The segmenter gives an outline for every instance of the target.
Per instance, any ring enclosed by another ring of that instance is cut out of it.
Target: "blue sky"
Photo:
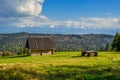
[[[43,11],[42,13],[51,17],[52,18],[56,19],[60,19],[63,18],[61,19],[69,18],[67,19],[71,18],[69,19],[73,18],[71,19],[77,19],[81,17],[110,17],[108,16],[114,17],[118,17],[120,12],[119,8],[120,4],[120,1],[118,0],[45,0],[43,7]],[[60,15],[55,15],[58,14]]]
[[[0,33],[9,33],[24,32],[37,33],[41,33],[64,34],[87,34],[91,33],[100,34],[115,34],[116,32],[120,32],[120,11],[119,7],[120,3],[120,0],[0,0]]]

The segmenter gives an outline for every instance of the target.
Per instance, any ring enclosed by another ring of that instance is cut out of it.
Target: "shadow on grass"
[[[86,56],[71,56],[71,58],[76,58],[85,57],[89,57],[87,58],[92,57],[99,57],[97,56],[92,55],[90,56],[85,55]]]
[[[115,69],[111,67],[104,67],[103,69],[103,66],[98,66],[100,67],[96,66],[92,67],[86,66],[71,66],[65,65],[63,66],[57,66],[50,68],[48,68],[46,72],[48,73],[47,78],[48,76],[48,80],[57,80],[55,79],[60,80],[120,80],[120,76],[119,78],[120,72],[119,74],[120,68],[116,69]]]
[[[6,56],[0,57],[0,59],[4,59],[11,58],[16,58],[27,57],[31,55],[29,55],[25,54],[27,55],[18,55],[10,56]]]
[[[109,54],[120,54],[120,51],[115,51],[117,52],[108,52]],[[106,53],[107,53],[107,52],[106,52]]]
[[[67,57],[69,56],[60,55],[62,56],[58,56],[54,55],[56,56],[53,55],[52,57]]]
[[[80,66],[71,66],[66,65],[62,66],[54,66],[44,67],[44,71],[39,68],[37,70],[32,67],[30,68],[26,68],[22,66],[17,66],[17,67],[15,66],[11,68],[3,69],[1,67],[0,72],[0,80],[2,79],[3,80],[34,80],[32,79],[37,80],[120,80],[120,76],[119,78],[120,73],[118,72],[120,72],[120,68],[116,69],[114,69],[110,67],[102,68],[98,67],[94,67]]]
[[[71,58],[78,58],[83,57],[83,56],[71,56]],[[84,56],[84,57],[85,57],[86,56]]]

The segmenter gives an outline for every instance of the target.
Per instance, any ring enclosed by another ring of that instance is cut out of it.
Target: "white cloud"
[[[50,23],[53,25],[58,26],[72,27],[82,29],[120,29],[120,19],[118,18],[105,18],[93,17],[91,18],[81,18],[80,20],[76,21],[70,20],[66,21],[62,21]]]
[[[84,24],[83,26],[87,27],[88,26],[90,28],[103,29],[110,29],[117,28],[115,29],[120,28],[120,19],[118,18],[103,18],[95,17],[93,18],[81,18],[81,22],[85,23]]]
[[[34,17],[29,17],[17,19],[19,20],[18,23],[17,23],[13,25],[17,25],[19,27],[42,27],[47,26],[52,28],[61,27],[59,26],[64,27],[71,27],[81,29],[120,29],[120,19],[118,18],[101,18],[97,17],[89,18],[82,18],[78,21],[69,20],[67,21],[53,21],[48,18],[45,16],[42,15],[36,18]]]
[[[30,16],[32,17],[27,17],[17,18],[17,19],[16,23],[11,24],[18,27],[39,27],[48,26],[52,24],[52,21],[45,16],[41,15],[37,17],[34,17]]]
[[[108,29],[106,30],[113,29],[120,29],[120,19],[118,18],[101,18],[97,17],[89,18],[81,18],[80,20],[76,21],[72,20],[64,21],[55,21],[51,20],[45,16],[41,15],[38,17],[32,17],[34,16],[28,17],[24,17],[8,18],[0,18],[0,24],[4,24],[4,22],[6,22],[5,25],[6,23],[10,26],[12,26],[23,27],[21,28],[26,27],[43,27],[45,26],[53,28],[62,27],[66,27],[70,28],[71,27],[79,29]]]
[[[22,17],[27,16],[37,16],[41,13],[42,9],[42,3],[45,1],[43,0],[0,0],[0,13],[1,17],[14,17],[18,16]]]
[[[89,18],[84,18],[84,17],[79,20],[73,21],[75,20],[59,21],[54,21],[45,16],[41,15],[42,7],[42,2],[43,4],[44,0],[0,0],[0,26],[6,25],[10,26],[25,27],[42,27],[47,26],[52,28],[63,27],[71,27],[81,29],[120,29],[120,19],[115,17],[111,18],[108,17],[108,18],[93,17]],[[113,14],[111,13],[105,13],[108,14]]]

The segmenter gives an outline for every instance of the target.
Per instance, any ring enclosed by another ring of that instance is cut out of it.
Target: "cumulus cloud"
[[[1,17],[14,17],[19,16],[17,17],[31,16],[37,16],[41,13],[42,9],[42,3],[45,1],[43,0],[0,0],[0,13]]]
[[[42,27],[47,26],[52,28],[63,27],[69,27],[67,28],[71,27],[81,29],[120,29],[120,19],[115,17],[109,18],[111,17],[106,18],[94,17],[88,18],[82,17],[84,18],[80,18],[80,20],[76,20],[75,22],[75,20],[59,21],[54,21],[45,16],[41,15],[42,9],[42,5],[44,1],[45,0],[0,0],[0,26],[14,26],[23,28],[24,27]],[[108,14],[113,14],[111,13],[105,13]]]

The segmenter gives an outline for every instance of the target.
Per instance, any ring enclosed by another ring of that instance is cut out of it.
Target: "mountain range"
[[[22,33],[18,33],[4,34],[0,34],[0,51],[10,51],[16,53],[20,52],[21,49],[22,51],[25,47],[26,43],[26,39],[29,37],[52,37],[54,38],[55,46],[55,50],[58,51],[80,51],[81,49],[84,50],[104,50],[106,46],[107,43],[111,44],[113,40],[114,36],[113,35],[103,34],[91,34],[93,33],[89,34],[44,34],[36,33],[32,33],[20,32]]]

